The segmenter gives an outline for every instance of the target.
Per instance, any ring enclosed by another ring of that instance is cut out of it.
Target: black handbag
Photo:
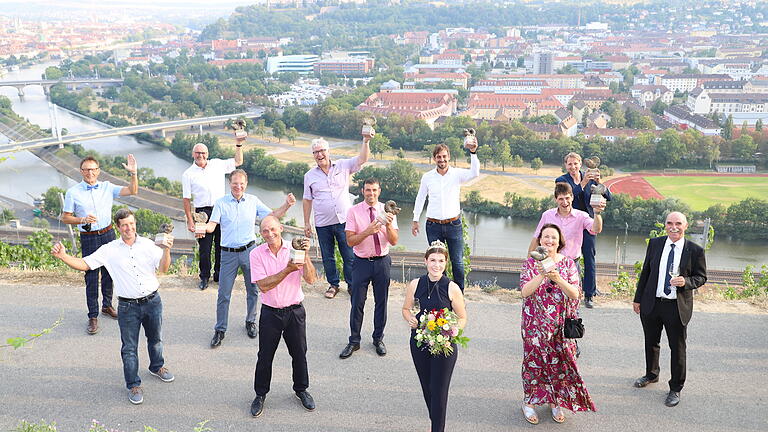
[[[563,333],[565,338],[574,339],[582,338],[584,336],[585,328],[582,322],[582,318],[565,318],[564,324],[564,328]]]

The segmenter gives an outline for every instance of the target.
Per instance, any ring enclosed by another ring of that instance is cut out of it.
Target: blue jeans
[[[230,302],[232,289],[237,275],[238,268],[242,269],[244,278],[247,300],[247,312],[245,322],[257,323],[257,309],[259,300],[258,289],[256,285],[252,283],[249,257],[250,252],[257,246],[253,245],[244,251],[238,252],[234,252],[222,251],[217,305],[215,330],[224,332],[227,330],[229,306]]]
[[[96,318],[99,314],[99,282],[101,279],[102,303],[102,307],[112,307],[113,285],[113,281],[105,266],[96,269],[86,271],[84,276],[86,285],[86,298],[88,310],[88,318]],[[93,253],[103,245],[116,239],[115,231],[112,229],[102,234],[80,234],[82,253],[83,258]]]
[[[325,276],[329,284],[337,287],[339,286],[340,278],[336,265],[335,256],[335,245],[338,244],[339,249],[343,262],[343,274],[348,286],[351,286],[352,269],[352,265],[354,261],[354,254],[352,248],[347,244],[345,230],[345,223],[340,223],[316,228],[323,264]]]
[[[595,237],[587,230],[583,230],[583,240],[581,250],[584,261],[584,273],[582,282],[582,286],[585,298],[592,298],[596,291],[596,286]]]
[[[440,224],[429,221],[426,222],[426,233],[429,244],[438,239],[447,245],[451,262],[453,275],[453,280],[464,292],[465,277],[463,259],[463,248],[464,250],[463,238],[462,219],[460,218],[447,224]]]
[[[141,385],[141,380],[138,374],[138,358],[137,351],[140,328],[143,327],[147,342],[147,347],[150,361],[149,370],[156,372],[164,365],[162,337],[161,333],[162,321],[162,304],[160,295],[156,294],[152,299],[145,303],[141,304],[118,301],[118,321],[122,343],[121,354],[123,365],[124,378],[128,389]]]

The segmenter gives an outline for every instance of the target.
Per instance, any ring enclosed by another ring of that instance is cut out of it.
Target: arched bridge
[[[24,87],[37,85],[42,87],[46,95],[49,94],[50,88],[57,84],[64,84],[71,88],[91,87],[99,89],[104,87],[119,86],[125,81],[121,78],[83,78],[81,79],[40,80],[0,81],[0,87],[13,87],[17,89],[19,97],[24,97]]]

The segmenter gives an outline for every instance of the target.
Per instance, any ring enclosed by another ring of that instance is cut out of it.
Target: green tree
[[[486,168],[488,162],[494,160],[494,153],[492,148],[489,145],[485,144],[477,148],[477,154],[479,161],[483,164],[483,168]]]
[[[505,171],[505,167],[510,164],[512,158],[510,151],[510,146],[507,140],[503,140],[499,143],[493,147],[492,152],[495,164],[501,166],[503,171]]]
[[[370,145],[370,150],[374,155],[378,154],[380,159],[385,152],[391,149],[390,141],[387,137],[382,134],[377,134],[370,140],[369,147]]]
[[[666,129],[661,135],[659,140],[656,145],[656,162],[662,167],[671,167],[677,164],[686,151],[685,147],[680,138],[680,135],[674,129]]]
[[[733,126],[734,128],[733,120],[733,116],[729,115],[726,120],[725,124],[723,125],[721,134],[724,139],[729,140],[733,137]]]
[[[758,132],[762,131],[763,127],[763,124],[762,119],[758,119],[755,124],[755,131],[759,131]]]
[[[460,157],[463,155],[463,141],[455,136],[454,137],[450,137],[445,140],[445,145],[448,146],[451,157],[455,166]]]
[[[44,75],[45,79],[52,80],[58,80],[63,78],[64,76],[64,72],[62,72],[58,67],[52,66],[50,66],[45,69]]]
[[[265,136],[266,132],[266,127],[265,120],[261,119],[257,122],[255,130],[256,134],[262,137],[262,138]]]
[[[274,137],[278,138],[278,143],[286,134],[286,127],[284,123],[280,120],[276,120],[272,125],[272,129],[273,135]]]
[[[65,193],[65,190],[58,187],[49,187],[43,195],[44,203],[43,209],[46,213],[52,217],[59,217],[61,213],[63,204],[61,196]]]
[[[286,138],[290,139],[292,146],[295,142],[295,140],[298,136],[298,132],[296,128],[295,127],[291,127],[286,130]]]
[[[542,168],[543,164],[542,160],[539,157],[532,159],[530,165],[531,169],[535,172]]]
[[[757,149],[757,145],[751,136],[747,134],[742,134],[740,137],[732,142],[732,150],[734,157],[745,160],[752,158]]]

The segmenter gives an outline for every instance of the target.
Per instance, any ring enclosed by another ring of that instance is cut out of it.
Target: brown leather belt
[[[103,234],[113,229],[113,227],[111,223],[110,225],[98,231],[90,231],[86,232],[84,231],[80,231],[80,235],[98,235]]]
[[[439,224],[447,224],[457,220],[461,217],[457,216],[452,218],[442,220],[430,218],[428,217],[426,221],[431,222]]]

